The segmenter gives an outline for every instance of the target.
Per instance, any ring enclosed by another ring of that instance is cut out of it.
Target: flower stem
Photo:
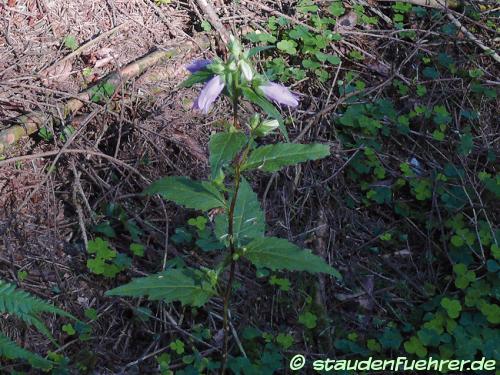
[[[233,75],[233,84],[232,82],[233,90],[233,104],[232,102],[233,108],[233,124],[235,128],[239,128],[238,119],[238,102],[239,92],[238,81],[237,77],[238,77],[237,73]]]
[[[236,260],[233,258],[236,252],[236,248],[234,240],[234,212],[240,185],[241,179],[241,173],[240,171],[241,167],[245,161],[249,151],[251,143],[249,142],[246,148],[236,163],[235,168],[235,184],[233,194],[228,213],[228,232],[230,255],[229,253],[230,265],[230,270],[229,277],[224,295],[223,314],[224,349],[223,350],[222,369],[221,373],[224,375],[226,371],[228,355],[229,329],[229,323],[228,312],[235,272]]]

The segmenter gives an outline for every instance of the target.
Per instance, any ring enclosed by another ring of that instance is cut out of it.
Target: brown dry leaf
[[[47,86],[51,85],[52,83],[63,82],[67,80],[71,73],[72,69],[72,65],[71,61],[67,60],[61,63],[57,63],[53,66],[46,70],[41,73],[43,78],[42,79],[42,83]]]
[[[341,17],[340,17],[336,25],[336,29],[339,31],[345,30],[345,31],[354,29],[354,28],[357,24],[357,16],[355,12],[354,11],[350,11],[345,15]]]
[[[115,58],[113,49],[108,47],[104,47],[95,52],[94,55],[96,60],[94,64],[94,68],[99,68],[104,66],[110,63]]]
[[[390,72],[390,67],[386,64],[381,61],[377,60],[371,60],[366,63],[367,67],[371,70],[376,72],[382,76],[386,77],[389,76]]]

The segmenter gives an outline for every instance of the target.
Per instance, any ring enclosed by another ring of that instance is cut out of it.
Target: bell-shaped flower
[[[258,87],[269,100],[285,105],[292,107],[296,107],[298,104],[298,97],[292,93],[289,89],[282,85],[269,81]]]
[[[208,59],[199,59],[194,61],[185,68],[191,73],[194,73],[205,68],[208,65],[212,63],[212,61]]]
[[[221,76],[217,75],[208,81],[200,93],[193,106],[194,109],[198,109],[207,114],[211,106],[223,90],[225,85],[224,81]]]

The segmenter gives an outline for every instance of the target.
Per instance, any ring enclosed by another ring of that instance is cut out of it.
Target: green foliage
[[[299,318],[299,323],[303,324],[306,328],[311,329],[315,328],[317,324],[317,316],[314,314],[308,311],[306,311],[306,312],[300,315]]]
[[[175,244],[182,245],[196,244],[203,251],[221,250],[218,263],[209,268],[188,268],[182,260],[164,271],[154,275],[134,279],[129,283],[108,291],[105,295],[112,296],[147,297],[151,300],[160,300],[168,303],[175,302],[196,307],[204,306],[211,297],[220,296],[224,301],[223,319],[224,323],[224,334],[227,335],[228,308],[231,294],[240,288],[233,280],[235,265],[245,259],[249,261],[264,275],[264,270],[305,271],[315,274],[320,272],[341,279],[340,273],[311,251],[302,249],[284,239],[265,236],[265,215],[246,175],[253,170],[276,172],[285,167],[330,156],[329,146],[321,144],[300,144],[282,143],[259,146],[257,142],[279,126],[286,139],[287,135],[281,115],[274,105],[268,101],[258,87],[259,77],[256,84],[249,85],[246,77],[249,73],[254,74],[247,57],[252,51],[243,52],[237,42],[233,39],[229,47],[231,54],[227,63],[217,61],[203,70],[207,75],[194,73],[187,81],[186,86],[203,81],[207,76],[222,72],[228,96],[236,109],[240,99],[245,99],[261,108],[271,119],[261,121],[259,114],[252,116],[245,129],[241,129],[242,121],[235,117],[232,124],[225,124],[226,130],[210,136],[209,148],[210,180],[196,181],[183,176],[165,177],[151,184],[144,193],[148,195],[156,194],[187,208],[203,211],[215,210],[207,214],[213,221],[204,216],[197,216],[189,219],[186,227],[177,228],[171,239]],[[227,361],[227,367],[237,374],[244,368],[246,373],[251,369],[280,369],[282,358],[271,339],[267,340],[267,352],[255,363],[251,363],[248,358],[233,358]],[[278,48],[292,55],[296,53],[297,42],[284,40],[277,44]],[[211,363],[197,362],[194,355],[184,355],[183,360],[190,368],[203,368]],[[293,343],[293,337],[282,333],[274,341],[283,348],[289,348]],[[285,291],[290,288],[289,280],[273,276],[269,282]],[[299,318],[302,324],[311,327],[316,326],[316,316],[309,312]],[[176,339],[169,347],[177,355],[183,355],[186,349],[183,343]],[[325,62],[338,63],[334,56],[318,54],[318,58]],[[100,257],[108,261],[115,254],[107,247]],[[159,364],[165,374],[170,358],[162,358]],[[314,5],[303,0],[302,10],[309,13]],[[230,278],[220,277],[228,268]],[[257,35],[252,35],[253,40],[263,40]]]
[[[323,259],[313,254],[308,250],[303,250],[286,240],[273,237],[265,237],[255,239],[243,248],[242,256],[250,260],[256,267],[265,267],[274,270],[280,270],[284,269],[298,271],[306,271],[312,273],[322,272],[336,277],[341,279],[339,272],[325,263]]]
[[[160,273],[146,277],[135,279],[128,284],[113,289],[106,292],[107,296],[125,296],[136,297],[147,296],[151,300],[162,300],[166,302],[180,301],[181,303],[196,306],[202,306],[214,293],[213,287],[205,276],[201,271],[184,268],[182,269],[170,269]]]
[[[209,162],[211,170],[211,178],[216,179],[223,168],[227,167],[247,142],[247,138],[243,132],[222,132],[221,133],[217,133],[211,136],[209,144],[210,158]]]
[[[7,337],[0,333],[0,358],[3,358],[13,360],[23,360],[28,362],[32,367],[44,370],[48,370],[52,368],[53,364],[52,362],[36,354],[24,349],[13,342]]]
[[[71,319],[75,319],[72,315],[39,298],[35,297],[28,293],[18,289],[12,284],[0,280],[0,314],[9,314],[18,318],[25,322],[26,324],[34,326],[38,330],[54,342],[52,335],[43,322],[40,315],[44,313],[51,314],[56,314]],[[20,347],[5,336],[0,333],[0,357],[11,359],[15,359],[26,360],[34,367],[46,370],[52,368],[52,362],[45,359]]]
[[[264,236],[265,228],[265,221],[264,214],[261,208],[256,195],[253,191],[249,183],[242,178],[235,204],[233,219],[233,238],[235,243],[239,246],[245,245],[254,238]],[[215,232],[220,241],[225,241],[228,236],[228,219],[227,215],[219,215],[216,219],[216,225]]]
[[[116,88],[112,83],[108,82],[102,82],[95,86],[90,90],[90,100],[93,102],[98,103],[110,98],[114,93]]]
[[[131,259],[125,254],[119,253],[111,248],[109,242],[98,237],[94,240],[89,241],[87,251],[91,256],[91,258],[87,260],[87,266],[91,272],[97,275],[102,275],[106,277],[113,278],[120,272],[130,267],[131,263]]]
[[[206,211],[215,208],[226,206],[225,200],[214,184],[208,181],[194,181],[186,177],[165,177],[150,185],[145,191],[145,194],[152,195],[159,194],[164,198],[186,207]]]
[[[242,171],[256,169],[268,172],[274,172],[286,166],[304,162],[310,160],[314,160],[326,157],[330,154],[328,145],[318,144],[306,145],[296,144],[277,144],[259,147],[252,152],[247,160],[242,167]]]
[[[64,38],[63,42],[65,47],[73,51],[77,49],[79,45],[74,35],[68,35]]]

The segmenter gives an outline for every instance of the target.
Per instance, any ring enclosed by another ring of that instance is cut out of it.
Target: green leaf
[[[33,367],[44,370],[50,370],[54,364],[52,362],[46,359],[19,346],[14,342],[7,337],[0,333],[0,358],[5,358],[13,360],[25,360],[29,362]]]
[[[450,299],[445,297],[441,301],[441,305],[447,312],[449,317],[453,319],[454,319],[458,318],[462,309],[462,307],[459,300],[454,299]]]
[[[297,53],[297,44],[295,41],[291,40],[282,40],[276,44],[277,48],[282,51],[288,54],[292,55],[296,55]]]
[[[62,326],[62,328],[63,332],[67,333],[70,337],[71,336],[75,335],[76,332],[72,324],[69,323]]]
[[[150,300],[162,300],[166,302],[180,301],[183,305],[187,304],[199,307],[206,303],[210,297],[214,294],[213,290],[201,285],[195,278],[194,272],[188,269],[172,269],[153,275],[134,279],[129,283],[108,291],[104,294],[108,296],[124,296],[137,297],[148,296]]]
[[[379,339],[379,341],[382,345],[384,348],[397,350],[400,346],[403,340],[403,338],[398,330],[394,328],[390,327],[386,327],[382,335]]]
[[[299,323],[303,324],[306,328],[311,329],[315,328],[317,324],[317,316],[311,312],[307,311],[299,316]]]
[[[211,174],[213,180],[219,175],[220,170],[229,164],[243,147],[247,141],[247,138],[245,134],[241,132],[225,132],[221,133],[217,133],[211,136],[208,147],[210,154],[209,161],[211,169]]]
[[[276,47],[272,46],[256,46],[258,47],[254,47],[249,50],[248,55],[249,58],[254,56],[259,53],[270,49],[274,49]]]
[[[181,83],[181,87],[183,87],[188,88],[193,86],[194,84],[201,83],[208,81],[209,79],[213,77],[214,73],[208,70],[200,70],[196,72],[191,74],[188,78]]]
[[[329,146],[321,144],[303,144],[282,143],[276,144],[259,147],[252,152],[246,162],[242,167],[242,171],[246,170],[257,169],[267,172],[273,172],[277,171],[283,167],[296,164],[310,160],[320,159],[330,155]]]
[[[274,237],[264,237],[253,240],[244,249],[243,256],[250,260],[257,268],[264,267],[274,270],[281,270],[283,269],[295,271],[306,271],[312,273],[318,273],[320,272],[329,274],[339,279],[342,278],[339,272],[330,266],[321,258],[311,253],[311,250],[304,250],[286,240]]]
[[[211,31],[212,30],[212,26],[211,26],[210,22],[209,22],[205,20],[204,19],[201,23],[201,25],[204,31],[207,32]]]
[[[63,42],[65,47],[73,51],[77,49],[79,45],[74,35],[68,35],[64,38]]]
[[[170,349],[174,351],[179,355],[183,354],[185,350],[183,342],[177,339],[177,340],[169,344]]]
[[[265,231],[265,219],[264,214],[261,208],[256,194],[252,189],[249,183],[244,179],[242,179],[236,201],[234,210],[233,233],[235,243],[239,246],[249,243],[252,239],[263,236]],[[224,214],[217,217],[216,222],[216,235],[221,242],[226,238],[228,231],[228,226],[227,215]]]
[[[329,6],[328,10],[331,14],[337,17],[338,17],[344,14],[345,13],[345,9],[343,6],[342,2],[334,2]]]
[[[283,119],[280,113],[272,103],[262,96],[257,93],[252,89],[248,87],[241,87],[241,90],[245,98],[258,106],[267,114],[278,121],[280,125],[280,130],[287,141],[289,140],[288,134],[286,129],[284,125]]]
[[[143,244],[137,243],[134,243],[130,244],[130,251],[136,256],[140,257],[144,256],[144,252],[145,248]]]
[[[186,177],[180,176],[171,176],[165,177],[152,183],[143,193],[148,195],[159,194],[164,198],[186,207],[204,211],[218,207],[222,207],[226,204],[222,195],[212,184],[207,181],[194,181]]]

